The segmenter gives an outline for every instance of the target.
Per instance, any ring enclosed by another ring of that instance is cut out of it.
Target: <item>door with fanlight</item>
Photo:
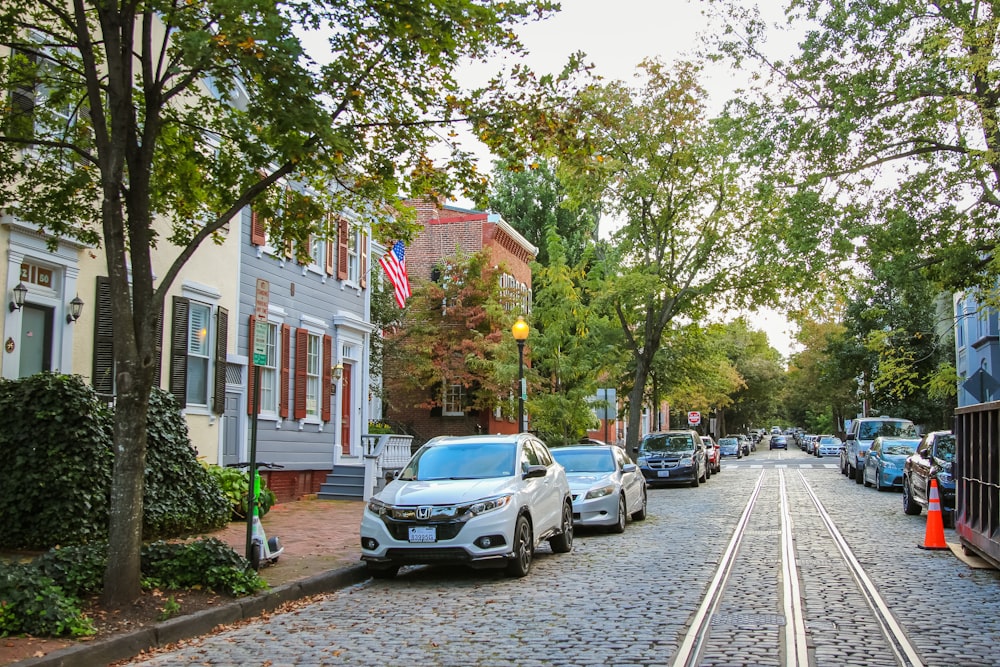
[[[25,304],[21,309],[21,325],[19,371],[19,376],[23,377],[33,375],[40,372],[52,370],[52,344],[54,313],[53,308],[30,304]]]

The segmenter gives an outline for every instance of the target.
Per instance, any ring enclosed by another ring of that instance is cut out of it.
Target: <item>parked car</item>
[[[875,439],[865,459],[865,466],[863,470],[863,482],[865,486],[875,486],[879,491],[895,488],[901,488],[903,481],[903,470],[906,459],[913,454],[920,442],[918,438],[893,438],[881,436]]]
[[[770,439],[769,448],[770,450],[777,449],[782,449],[787,450],[788,446],[787,441],[787,436],[783,435],[772,435]]]
[[[820,457],[831,456],[839,456],[843,443],[840,438],[832,435],[824,435],[819,437],[816,456]]]
[[[711,436],[702,436],[701,439],[705,446],[707,463],[709,473],[706,478],[713,473],[717,473],[721,471],[721,458],[720,447]]]
[[[575,526],[605,526],[612,532],[619,533],[624,532],[628,516],[638,521],[646,518],[647,500],[646,483],[636,464],[629,459],[622,448],[607,444],[591,445],[556,447],[550,450],[553,457],[564,468],[572,494],[573,520]]]
[[[733,456],[739,459],[743,457],[741,445],[736,437],[727,437],[719,439],[720,454],[720,458],[729,456]]]
[[[938,491],[942,512],[942,519],[947,524],[954,525],[956,483],[952,471],[956,445],[955,437],[951,431],[937,431],[926,434],[921,440],[914,453],[906,459],[903,469],[903,505],[905,514],[920,515],[922,508],[927,507],[931,479],[937,479]]]
[[[873,441],[879,436],[896,437],[916,437],[917,433],[914,425],[910,420],[883,416],[858,418],[853,423],[850,431],[847,435],[847,441],[841,456],[841,472],[861,485],[863,479],[864,459]]]
[[[749,456],[752,449],[752,444],[749,438],[744,434],[737,434],[735,436],[740,443],[741,448],[743,456]]]
[[[704,445],[696,432],[688,430],[657,432],[648,434],[641,439],[637,452],[637,462],[649,486],[686,483],[696,487],[707,479],[707,465]]]
[[[434,438],[423,445],[389,484],[370,499],[362,516],[360,531],[362,558],[373,577],[394,577],[403,564],[456,563],[477,567],[505,567],[511,576],[525,576],[529,572],[535,548],[546,539],[555,553],[571,552],[573,541],[573,508],[570,488],[564,468],[554,460],[548,448],[536,437],[524,433],[513,435],[490,435]]]

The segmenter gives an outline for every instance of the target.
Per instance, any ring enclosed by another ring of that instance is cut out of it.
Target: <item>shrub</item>
[[[247,517],[247,506],[249,471],[236,468],[207,465],[206,468],[210,475],[214,477],[230,505],[232,520],[241,520]],[[258,499],[258,516],[264,517],[276,501],[276,494],[262,482],[262,487]]]
[[[81,636],[94,634],[94,628],[90,620],[83,616],[77,599],[66,595],[62,588],[52,579],[43,575],[33,564],[11,563],[0,562],[0,636],[19,634],[29,634],[37,636]]]
[[[203,587],[215,592],[236,596],[246,595],[265,588],[266,584],[252,568],[247,560],[238,554],[226,543],[216,538],[207,538],[185,543],[154,542],[145,546],[142,553],[142,568],[144,585],[151,588],[176,589]]]
[[[197,452],[190,442],[186,422],[172,394],[155,387],[150,398],[145,483],[143,539],[147,540],[184,535],[217,529],[228,523],[230,516],[229,503],[215,480],[198,461]]]
[[[4,428],[0,430],[0,454],[4,461],[4,470],[0,477],[0,516],[4,516],[4,528],[0,533],[0,546],[16,549],[44,549],[56,544],[71,544],[106,539],[109,495],[113,457],[110,447],[112,440],[112,414],[90,387],[78,376],[41,373],[16,380],[0,380],[0,412],[5,418]]]

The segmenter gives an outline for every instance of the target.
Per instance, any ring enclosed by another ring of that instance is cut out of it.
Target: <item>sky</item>
[[[693,58],[694,52],[704,39],[704,33],[712,28],[704,12],[707,2],[697,0],[562,0],[562,10],[548,19],[525,26],[518,32],[529,54],[524,60],[536,73],[557,73],[566,62],[570,54],[579,51],[585,52],[596,73],[607,79],[633,82],[638,63],[647,58],[658,58],[666,63],[685,58]],[[745,314],[751,327],[766,332],[771,345],[787,358],[794,347],[789,323],[780,313],[770,310]],[[745,80],[745,74],[735,73],[722,65],[705,71],[703,84],[709,93],[712,106],[721,106]],[[763,0],[760,9],[767,19],[778,22],[782,17],[779,0]],[[786,53],[794,49],[794,40],[775,37],[768,46],[776,53]],[[487,155],[481,169],[490,171],[492,161]],[[747,7],[756,5],[752,0],[744,0]]]

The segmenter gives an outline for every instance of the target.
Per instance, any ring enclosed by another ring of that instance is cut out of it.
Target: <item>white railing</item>
[[[383,483],[386,473],[402,469],[411,456],[411,445],[413,437],[408,435],[392,434],[362,434],[365,472],[364,500],[367,501],[370,497]]]

